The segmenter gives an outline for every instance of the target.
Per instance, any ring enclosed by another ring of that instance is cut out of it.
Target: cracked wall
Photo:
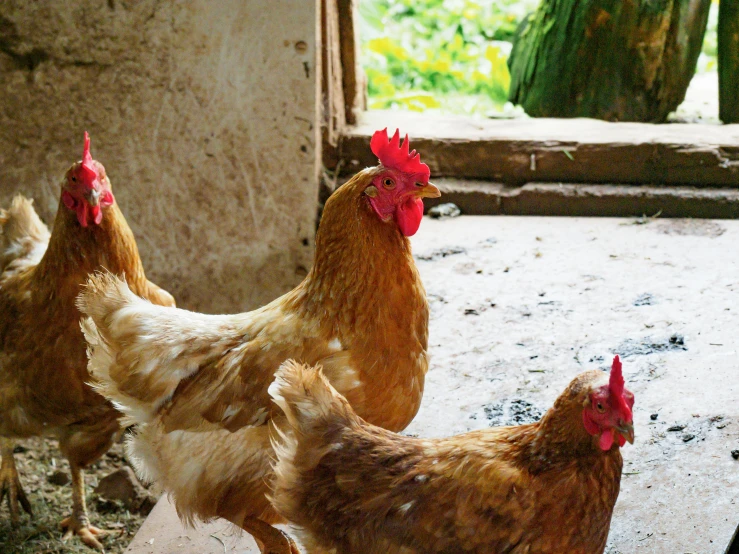
[[[106,166],[116,198],[135,234],[149,277],[173,293],[181,306],[211,312],[231,312],[256,307],[289,289],[302,279],[311,263],[317,198],[316,2],[295,2],[288,0],[184,0],[88,0],[52,1],[0,0],[0,206],[18,192],[32,196],[43,219],[50,223],[57,207],[61,178],[70,164],[81,157],[83,131],[91,132],[93,156]]]

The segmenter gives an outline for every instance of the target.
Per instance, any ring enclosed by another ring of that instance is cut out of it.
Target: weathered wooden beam
[[[356,124],[356,113],[366,108],[366,85],[363,72],[360,64],[359,41],[356,19],[357,9],[357,0],[337,0],[338,22],[345,111],[345,117],[347,124]]]
[[[739,0],[724,0],[719,3],[718,39],[719,104],[719,117],[725,123],[739,123]]]
[[[339,17],[337,7],[337,0],[321,0],[321,26],[322,54],[321,58],[322,84],[322,136],[323,148],[322,155],[324,165],[329,166],[336,164],[339,138],[346,125],[343,83],[343,75],[340,51],[340,36]]]
[[[430,116],[391,111],[372,111],[363,113],[357,126],[348,128],[340,141],[339,152],[342,174],[348,174],[376,163],[368,145],[373,131],[387,127],[392,130],[397,127],[411,136],[413,148],[417,148],[435,177],[444,176],[489,180],[515,185],[533,182],[654,184],[708,186],[739,186],[739,125],[674,124],[661,126],[637,123],[612,123],[589,119],[559,120],[555,119],[481,120],[456,116]]]

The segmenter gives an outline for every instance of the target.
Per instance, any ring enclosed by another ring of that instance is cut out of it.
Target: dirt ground
[[[44,438],[35,438],[18,442],[15,458],[25,490],[31,503],[34,514],[33,520],[24,514],[19,529],[11,529],[5,502],[0,510],[0,554],[90,554],[95,551],[85,547],[77,537],[63,543],[59,522],[71,512],[71,484],[59,485],[49,482],[59,479],[59,471],[69,476],[69,464],[61,457],[55,440]],[[115,535],[108,537],[104,540],[105,553],[110,554],[121,554],[143,522],[146,516],[128,512],[119,502],[101,499],[93,492],[100,479],[126,465],[120,442],[85,471],[88,512],[92,524],[100,528],[115,531]]]

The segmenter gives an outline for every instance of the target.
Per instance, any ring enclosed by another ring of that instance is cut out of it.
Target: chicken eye
[[[77,180],[75,176],[72,176],[71,179],[73,182],[76,182]]]
[[[596,406],[596,410],[600,413],[604,413],[605,412],[605,408],[603,404],[601,402],[597,402]]]
[[[424,184],[420,182],[416,182],[415,185],[415,186],[419,187],[423,187],[424,185]]]
[[[393,179],[389,178],[385,178],[384,180],[383,178],[383,186],[387,189],[393,189],[395,186],[395,182]]]

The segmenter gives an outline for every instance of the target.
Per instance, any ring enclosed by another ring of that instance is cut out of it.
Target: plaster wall
[[[283,293],[302,279],[311,264],[317,200],[317,82],[316,77],[317,3],[286,0],[132,0],[0,0],[0,206],[18,192],[32,196],[43,219],[51,223],[57,207],[61,180],[68,166],[81,157],[83,131],[91,132],[93,157],[105,164],[116,198],[137,238],[148,276],[174,294],[181,306],[208,312],[232,312],[253,308]]]

